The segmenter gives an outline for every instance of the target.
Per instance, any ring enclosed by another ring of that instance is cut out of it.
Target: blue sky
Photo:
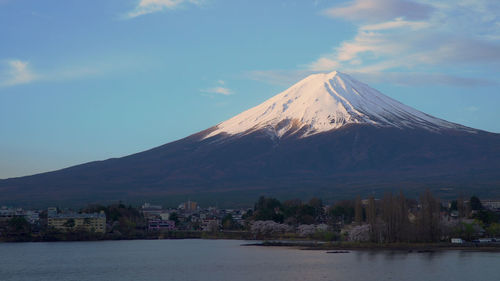
[[[311,73],[338,70],[345,72],[400,101],[432,115],[469,126],[500,133],[500,1],[429,1],[377,0],[331,1],[149,0],[44,1],[0,0],[0,179],[53,170],[85,162],[123,156],[170,142],[214,125],[271,97]]]

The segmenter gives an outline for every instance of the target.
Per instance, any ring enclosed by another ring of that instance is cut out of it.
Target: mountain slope
[[[173,202],[189,198],[228,206],[235,202],[250,203],[260,194],[270,194],[287,198],[317,195],[326,198],[339,198],[371,193],[380,194],[387,190],[402,189],[410,193],[417,193],[427,186],[441,192],[443,197],[452,197],[461,192],[500,197],[500,135],[473,129],[432,117],[393,100],[344,74],[334,72],[310,76],[262,104],[213,127],[183,139],[139,153],[120,158],[88,163],[48,173],[0,181],[0,203],[47,204],[82,204],[112,200],[124,200],[128,201],[155,200]]]

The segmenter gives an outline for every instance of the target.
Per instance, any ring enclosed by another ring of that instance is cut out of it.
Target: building
[[[179,205],[179,209],[183,210],[187,212],[193,212],[198,210],[198,206],[197,202],[192,201],[188,200],[188,201]]]
[[[8,208],[4,206],[0,208],[0,221],[6,222],[9,221],[16,216],[16,210],[11,208]]]
[[[201,227],[202,231],[207,232],[214,232],[219,230],[221,226],[221,221],[218,219],[205,219],[201,221]]]
[[[27,221],[31,224],[35,224],[39,222],[39,213],[40,212],[36,211],[26,210],[28,211],[24,211],[24,216]]]
[[[171,214],[172,213],[166,212],[161,212],[159,218],[160,216],[161,220],[170,220]]]
[[[491,210],[496,211],[496,210],[500,210],[500,200],[482,200],[481,202],[484,207]]]
[[[0,222],[6,222],[10,220],[15,217],[24,217],[30,224],[34,224],[38,223],[39,219],[39,215],[38,211],[24,210],[21,208],[13,209],[15,208],[8,208],[4,206],[3,205],[0,209]]]
[[[163,211],[163,210],[162,206],[158,205],[153,205],[149,203],[144,203],[141,208],[141,212],[143,213],[144,217],[149,218],[155,218],[160,216]]]
[[[493,241],[493,239],[491,238],[480,238],[478,239],[477,239],[479,243],[492,243]]]
[[[169,230],[175,230],[175,222],[171,220],[167,220],[156,219],[152,220],[149,220],[148,223],[148,230],[152,231]]]
[[[47,210],[47,215],[48,217],[53,216],[58,214],[58,211],[56,207],[49,207]]]
[[[48,226],[62,231],[81,230],[90,231],[88,232],[105,233],[106,231],[106,216],[102,210],[100,213],[94,213],[90,214],[84,213],[58,213],[50,212],[50,216],[48,213],[47,222]]]

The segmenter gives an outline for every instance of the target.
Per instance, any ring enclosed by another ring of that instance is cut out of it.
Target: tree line
[[[499,214],[485,208],[478,197],[474,196],[466,200],[462,195],[451,201],[449,206],[443,206],[440,200],[427,189],[418,199],[406,198],[403,193],[387,193],[381,198],[370,197],[363,199],[359,196],[349,200],[340,200],[328,206],[319,198],[313,198],[307,201],[296,199],[281,201],[275,198],[261,196],[243,216],[243,221],[236,221],[229,213],[222,217],[219,225],[215,225],[215,231],[239,232],[244,236],[255,231],[272,235],[293,234],[306,234],[313,239],[361,241],[369,241],[379,243],[416,242],[430,242],[445,241],[451,237],[461,237],[469,241],[481,235],[500,237]],[[16,217],[0,225],[0,240],[19,241],[91,240],[106,239],[142,239],[156,234],[147,231],[147,220],[137,208],[119,203],[106,206],[92,205],[80,211],[88,213],[104,211],[107,218],[107,226],[106,235],[80,231],[63,232],[47,227],[47,211],[40,212],[40,223],[32,226],[22,217]],[[181,238],[184,233],[190,237],[201,237],[198,228],[191,227],[167,233],[165,237]],[[170,219],[180,224],[178,214],[172,212]],[[190,217],[184,218],[184,224],[189,225]]]
[[[246,215],[247,221],[272,221],[292,226],[312,224],[327,224],[332,231],[345,234],[348,240],[349,232],[357,234],[350,239],[384,243],[407,242],[435,242],[447,240],[451,237],[461,237],[469,240],[481,235],[494,236],[500,235],[499,214],[483,207],[478,197],[472,196],[468,201],[461,196],[455,200],[451,201],[450,206],[443,206],[440,200],[427,190],[420,195],[418,199],[406,198],[402,192],[395,194],[388,192],[379,200],[371,196],[364,200],[360,196],[351,200],[341,200],[330,206],[326,207],[320,198],[313,198],[306,202],[296,199],[280,202],[277,198],[260,197],[254,206],[253,210]]]

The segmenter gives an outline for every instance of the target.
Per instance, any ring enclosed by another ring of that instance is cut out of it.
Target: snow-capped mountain
[[[444,198],[455,198],[460,193],[496,198],[500,196],[500,135],[470,128],[433,117],[396,101],[345,74],[333,72],[312,75],[259,105],[215,126],[185,138],[125,157],[87,163],[51,172],[30,176],[0,180],[0,203],[16,205],[45,205],[58,203],[62,205],[84,205],[89,202],[125,200],[136,203],[151,200],[176,203],[189,199],[202,200],[204,204],[235,205],[240,203],[247,207],[260,195],[265,194],[285,198],[318,196],[324,199],[352,198],[358,195],[374,194],[379,197],[387,190],[401,190],[415,195],[428,187]]]
[[[273,97],[261,104],[217,125],[215,130],[209,133],[206,138],[225,133],[230,135],[247,134],[253,131],[264,129],[274,136],[281,137],[286,134],[297,134],[302,137],[308,136],[336,129],[349,124],[368,124],[383,127],[412,128],[421,128],[434,131],[445,129],[465,130],[474,132],[475,130],[428,115],[403,104],[356,80],[346,74],[335,71],[330,73],[313,74],[302,80],[283,92]]]

